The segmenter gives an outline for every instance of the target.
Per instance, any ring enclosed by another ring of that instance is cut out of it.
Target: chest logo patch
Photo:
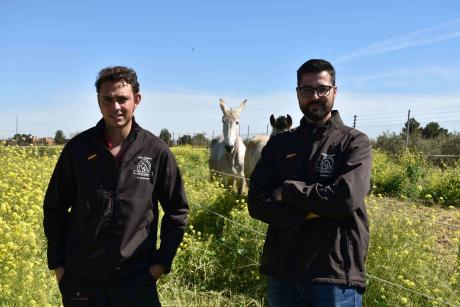
[[[151,162],[152,158],[148,157],[144,157],[138,156],[138,161],[134,173],[137,177],[139,179],[150,179],[151,166]]]
[[[316,171],[319,173],[320,177],[333,177],[335,159],[334,161],[335,154],[329,155],[325,153],[321,153],[321,159],[318,163],[316,167]]]

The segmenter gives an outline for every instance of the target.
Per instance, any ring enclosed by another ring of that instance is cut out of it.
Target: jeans
[[[345,285],[305,282],[288,281],[275,278],[269,276],[267,299],[270,307],[326,307],[362,307],[362,296],[363,290],[359,288],[351,287]]]

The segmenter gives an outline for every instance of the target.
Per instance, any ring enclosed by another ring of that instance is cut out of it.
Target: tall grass
[[[391,159],[378,151],[374,154],[373,193],[367,200],[367,207],[370,219],[371,237],[367,268],[370,275],[407,288],[403,289],[370,277],[364,300],[365,306],[427,306],[442,305],[441,301],[460,305],[460,210],[455,199],[459,184],[457,168],[436,169],[415,155],[404,157],[397,161]],[[224,189],[218,181],[210,182],[207,167],[208,151],[186,147],[172,149],[181,168],[191,209],[189,226],[174,262],[173,271],[159,281],[159,290],[164,306],[264,306],[265,278],[259,274],[257,265],[264,240],[266,225],[248,217],[246,199]],[[46,268],[45,247],[42,225],[42,199],[59,151],[41,151],[32,147],[25,148],[0,146],[0,255],[0,306],[60,306],[60,297],[54,277]],[[424,297],[408,290],[419,292],[434,299]],[[385,198],[386,194],[397,198]]]

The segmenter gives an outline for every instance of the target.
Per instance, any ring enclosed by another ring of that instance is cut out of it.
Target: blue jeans
[[[269,276],[268,283],[268,291],[267,296],[269,307],[340,307],[362,307],[362,290],[357,288],[344,285],[288,281],[275,278]]]

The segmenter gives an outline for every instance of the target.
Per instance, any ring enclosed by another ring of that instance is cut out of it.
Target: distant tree
[[[422,130],[422,136],[425,138],[430,138],[430,139],[439,137],[440,136],[445,136],[448,134],[448,130],[444,128],[443,128],[436,122],[429,122]]]
[[[391,155],[398,155],[401,151],[404,146],[405,139],[404,139],[402,134],[398,134],[394,133],[385,132],[380,135],[374,140],[372,142],[372,146],[373,148],[382,150],[386,152]]]
[[[166,129],[161,129],[159,137],[169,146],[171,146],[172,141],[171,138],[171,133]]]
[[[210,140],[206,138],[206,137],[204,133],[197,133],[192,139],[192,144],[196,146],[209,146],[210,142]]]
[[[62,130],[57,130],[55,134],[54,140],[56,144],[64,144],[65,142],[65,136]]]
[[[177,141],[177,145],[192,145],[192,139],[191,135],[184,135],[180,137],[179,137]]]
[[[409,133],[410,135],[414,135],[421,134],[423,129],[423,128],[420,127],[420,123],[414,118],[410,118],[409,121],[409,123],[407,121],[402,129],[402,134],[405,135],[406,135],[407,128],[408,124],[409,124]]]
[[[17,145],[21,145],[22,146],[31,144],[33,138],[31,134],[15,134],[13,138],[13,143]]]
[[[450,134],[446,137],[441,139],[444,141],[441,145],[440,153],[442,154],[449,155],[460,155],[460,132],[455,133],[455,132]]]

